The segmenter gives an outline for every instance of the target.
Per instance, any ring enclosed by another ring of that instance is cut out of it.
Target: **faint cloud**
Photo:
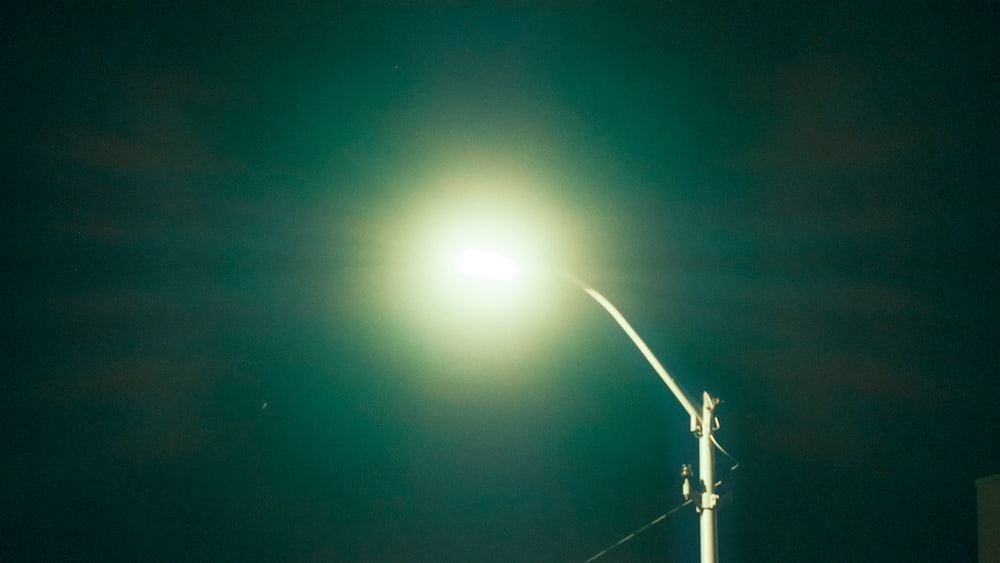
[[[42,145],[67,161],[103,172],[131,176],[151,176],[203,174],[240,171],[245,167],[240,161],[222,154],[213,144],[207,128],[200,123],[204,115],[223,110],[222,103],[245,102],[245,98],[220,85],[215,85],[191,74],[152,73],[124,78],[118,87],[119,98],[99,101],[110,106],[116,127],[58,123],[50,125],[43,134]]]
[[[187,287],[175,283],[127,285],[63,292],[49,300],[49,314],[59,317],[62,342],[59,355],[60,368],[47,377],[41,399],[44,406],[70,412],[85,425],[93,427],[97,450],[133,463],[160,461],[197,452],[245,434],[259,419],[263,400],[256,377],[241,362],[246,356],[246,348],[224,344],[244,338],[255,340],[258,333],[267,329],[264,306],[232,289],[200,279]]]
[[[806,170],[821,172],[878,169],[894,164],[926,140],[920,127],[904,119],[889,119],[884,116],[889,113],[876,105],[878,85],[870,74],[826,61],[813,61],[784,67],[758,83],[755,89],[759,97],[771,104],[777,114],[774,126],[762,142],[748,151],[742,158],[751,168],[766,171],[778,169],[784,171]]]
[[[71,161],[101,171],[127,175],[159,175],[232,170],[236,168],[233,162],[218,158],[202,148],[178,138],[171,139],[140,134],[80,129],[70,129],[62,132],[62,154]]]
[[[233,373],[233,367],[219,360],[197,356],[176,359],[147,354],[126,356],[104,360],[94,359],[71,378],[62,377],[63,384],[51,389],[48,400],[71,409],[87,421],[100,418],[101,433],[97,435],[96,449],[132,463],[161,462],[200,452],[243,435],[260,417],[260,402],[247,398],[237,416],[220,410],[217,395],[228,386],[252,388],[254,383]]]
[[[788,458],[819,465],[884,474],[890,474],[894,468],[885,460],[909,458],[921,445],[920,431],[900,436],[899,428],[939,415],[944,405],[953,405],[958,396],[947,389],[946,381],[935,374],[919,371],[877,354],[843,348],[795,345],[781,350],[764,351],[758,348],[729,359],[739,370],[761,374],[754,382],[755,394],[761,398],[749,423],[748,437],[764,449]],[[873,451],[883,451],[883,456],[872,456]]]
[[[90,417],[108,417],[95,448],[107,454],[139,463],[168,460],[200,449],[212,440],[217,431],[207,419],[205,409],[199,405],[214,380],[211,376],[213,366],[194,361],[158,359],[147,357],[123,357],[103,361],[91,358],[91,365],[78,371],[75,377],[50,390],[55,403],[70,406]]]

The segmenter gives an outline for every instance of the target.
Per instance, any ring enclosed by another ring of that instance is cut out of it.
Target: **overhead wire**
[[[590,563],[603,556],[613,549],[627,542],[654,525],[660,522],[669,516],[675,513],[684,507],[692,503],[693,499],[689,499],[684,502],[637,529],[589,558],[583,563]]]

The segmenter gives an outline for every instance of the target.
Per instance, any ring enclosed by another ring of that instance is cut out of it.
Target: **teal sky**
[[[732,479],[733,502],[720,512],[721,561],[974,560],[976,478],[999,472],[997,400],[997,139],[996,6],[991,3],[811,6],[804,2],[735,7],[632,3],[419,2],[141,5],[69,2],[11,8],[4,17],[0,84],[4,218],[5,409],[0,410],[0,560],[582,561],[679,503],[679,467],[697,458],[684,413],[610,318],[576,289],[538,278],[517,289],[475,296],[439,270],[441,256],[469,232],[506,245],[532,263],[569,269],[590,280],[625,313],[683,387],[722,396],[720,441],[743,463]],[[684,510],[605,556],[606,561],[694,560],[698,516]]]

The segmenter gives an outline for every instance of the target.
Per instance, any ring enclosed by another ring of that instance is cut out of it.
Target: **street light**
[[[635,330],[617,308],[605,297],[589,284],[576,277],[566,273],[557,273],[558,277],[569,282],[582,290],[606,310],[629,337],[690,417],[690,431],[697,436],[699,445],[699,463],[698,472],[702,490],[693,499],[700,513],[700,543],[701,563],[717,563],[717,509],[719,497],[715,491],[715,447],[719,446],[712,433],[720,427],[713,411],[719,401],[707,392],[703,392],[701,409],[697,408],[676,383]],[[510,279],[518,273],[518,264],[509,258],[478,250],[462,252],[455,260],[455,267],[467,275],[488,279]],[[691,500],[690,486],[685,472],[683,492],[686,499]]]
[[[456,268],[466,274],[476,277],[497,280],[505,280],[510,279],[517,275],[519,268],[514,261],[506,257],[477,250],[468,250],[459,254],[455,260]]]

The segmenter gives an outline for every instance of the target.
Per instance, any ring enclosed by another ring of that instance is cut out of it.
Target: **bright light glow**
[[[475,250],[469,250],[461,253],[456,257],[454,264],[458,270],[468,275],[476,277],[497,280],[508,280],[517,275],[520,267],[511,259],[491,253]]]

